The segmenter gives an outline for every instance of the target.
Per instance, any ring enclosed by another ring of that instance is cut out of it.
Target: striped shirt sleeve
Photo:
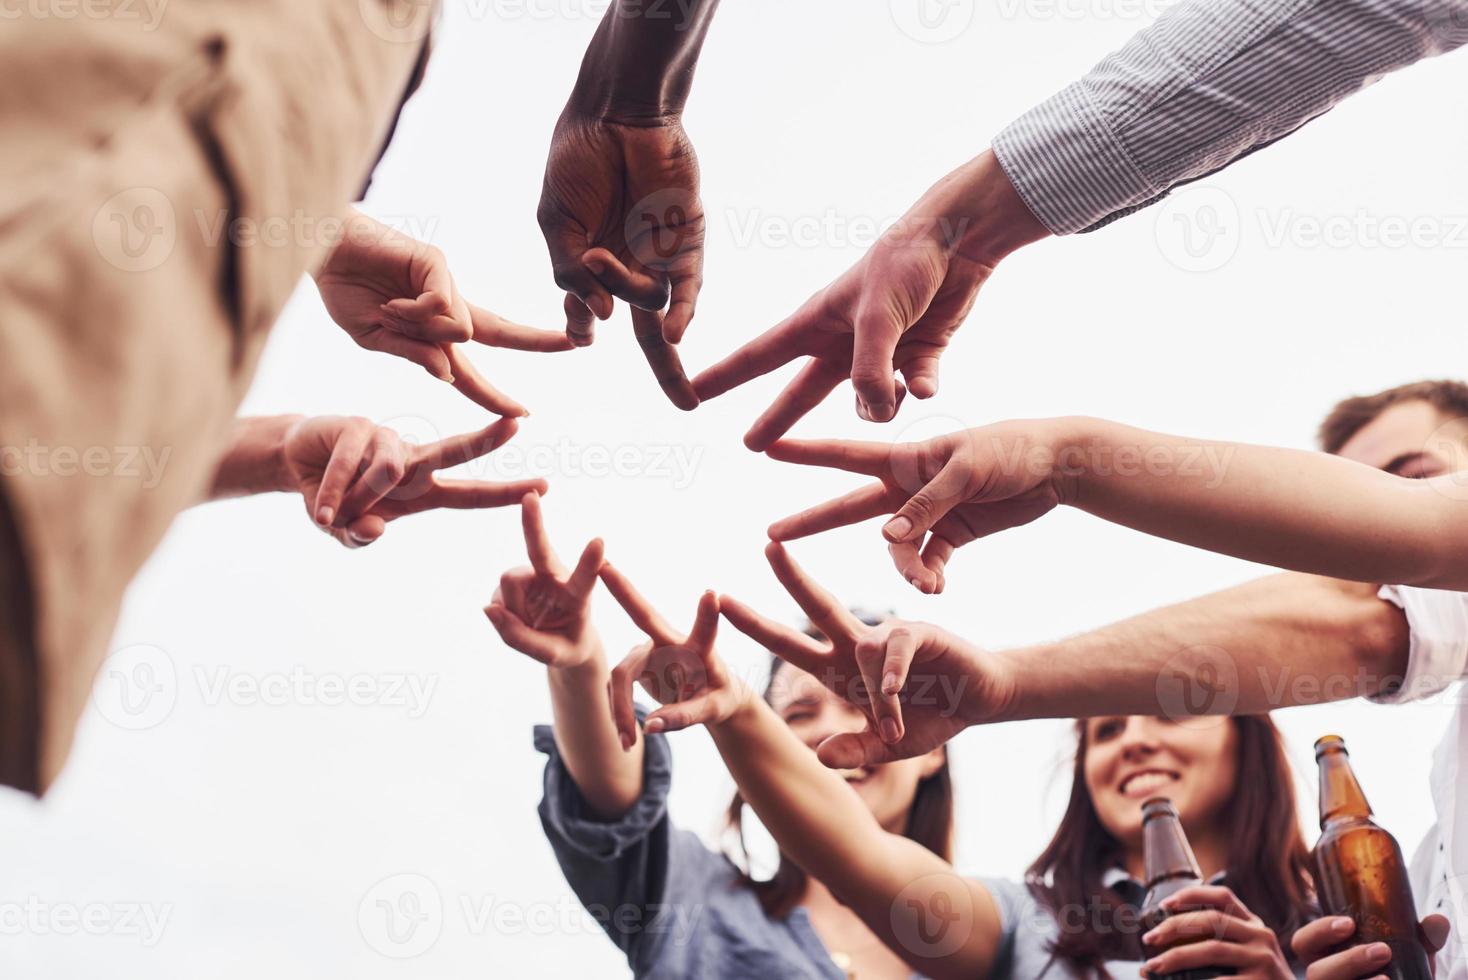
[[[1056,235],[1092,230],[1159,200],[1174,186],[1210,174],[1288,134],[1384,74],[1468,42],[1468,0],[1184,0],[1081,78],[1023,115],[995,137],[994,150],[1007,175],[1035,215]]]

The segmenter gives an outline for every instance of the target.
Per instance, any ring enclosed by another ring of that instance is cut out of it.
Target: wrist
[[[750,687],[742,682],[737,682],[737,688],[731,690],[731,709],[720,719],[709,723],[705,726],[713,735],[721,732],[732,734],[747,731],[758,722],[761,712],[768,709],[762,698]]]
[[[987,150],[938,181],[918,205],[934,211],[945,221],[943,233],[950,238],[954,252],[971,261],[991,268],[1004,258],[1020,248],[1049,236],[1050,232],[1029,209],[1009,179],[992,150]]]
[[[577,655],[564,665],[547,667],[552,682],[581,689],[604,688],[610,676],[610,671],[603,648],[598,637],[592,636],[577,645]]]
[[[567,108],[567,112],[615,123],[646,125],[680,118],[691,88],[693,73],[718,0],[693,0],[660,12],[645,4],[613,0],[589,45]]]
[[[306,418],[298,415],[236,419],[232,442],[217,470],[211,496],[217,498],[294,490],[294,486],[286,459],[285,448],[289,433]]]
[[[1079,506],[1087,483],[1094,473],[1091,462],[1096,456],[1096,449],[1106,441],[1105,422],[1080,415],[1046,420],[1043,424],[1044,431],[1043,440],[1051,462],[1051,482],[1059,505]]]

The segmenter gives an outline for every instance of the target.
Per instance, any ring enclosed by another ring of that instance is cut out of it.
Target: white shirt
[[[1431,776],[1432,792],[1437,819],[1411,860],[1412,887],[1421,915],[1435,912],[1446,915],[1453,925],[1448,944],[1437,956],[1437,980],[1468,980],[1468,865],[1468,735],[1468,714],[1460,700],[1445,736],[1435,751]],[[1372,699],[1385,703],[1404,703],[1437,693],[1468,676],[1468,593],[1388,585],[1379,594],[1405,611],[1410,631],[1409,664],[1402,681],[1393,692]]]

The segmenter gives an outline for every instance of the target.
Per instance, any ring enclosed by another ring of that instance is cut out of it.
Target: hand
[[[594,318],[610,319],[616,297],[632,305],[634,332],[663,390],[679,408],[689,410],[699,404],[674,345],[680,341],[694,315],[702,278],[705,219],[699,194],[699,173],[695,152],[676,114],[623,121],[568,109],[556,124],[537,217],[548,246],[557,285],[566,291],[567,336],[579,347],[592,343]]]
[[[522,406],[493,387],[480,375],[458,345],[471,340],[492,347],[545,352],[569,350],[572,345],[564,334],[519,325],[466,302],[458,292],[442,252],[362,215],[353,214],[341,239],[315,280],[329,315],[362,347],[392,354],[423,366],[431,375],[451,384],[477,404],[501,416],[518,417],[527,414]]]
[[[632,683],[637,682],[664,707],[651,713],[643,724],[649,734],[677,731],[699,724],[714,724],[730,717],[753,696],[745,684],[731,675],[714,649],[720,608],[718,598],[710,591],[701,596],[692,630],[685,636],[672,628],[618,570],[608,563],[603,566],[601,576],[613,596],[650,640],[634,649],[612,672],[610,694],[612,713],[624,750],[636,744],[637,724],[632,695]]]
[[[568,572],[551,547],[543,523],[539,495],[529,492],[522,499],[522,526],[530,565],[505,572],[485,614],[508,646],[551,668],[568,669],[586,664],[601,654],[601,646],[589,622],[590,599],[603,561],[603,542],[598,537],[587,544],[574,570]]]
[[[1236,975],[1247,980],[1293,980],[1294,974],[1282,951],[1275,933],[1245,906],[1229,888],[1220,886],[1199,886],[1182,890],[1165,901],[1164,906],[1171,914],[1156,928],[1141,938],[1148,951],[1161,950],[1145,963],[1148,976],[1178,975],[1208,967],[1233,967]]]
[[[776,576],[827,640],[823,642],[766,618],[728,596],[719,597],[723,614],[734,626],[773,653],[816,677],[821,683],[868,714],[868,730],[831,736],[818,747],[818,756],[826,766],[843,770],[926,754],[972,724],[983,721],[1002,710],[1012,685],[997,663],[988,661],[980,651],[931,624],[892,620],[868,628],[806,574],[778,543],[771,543],[765,551]]]
[[[757,452],[766,448],[849,377],[856,391],[858,416],[881,423],[892,419],[907,390],[922,400],[937,393],[939,361],[953,336],[969,314],[979,290],[1003,255],[1048,233],[1020,199],[990,151],[939,182],[846,273],[806,302],[795,314],[697,376],[692,384],[700,400],[714,397],[803,356],[811,359],[744,437],[746,445]],[[900,371],[907,387],[894,378]]]
[[[1008,422],[938,437],[927,442],[892,445],[834,440],[777,442],[766,451],[772,458],[787,462],[836,468],[875,477],[878,482],[774,523],[768,531],[772,540],[787,541],[887,514],[895,515],[882,529],[898,572],[919,591],[932,595],[944,591],[946,564],[958,547],[989,534],[1033,522],[1073,494],[1057,462],[1060,442],[1059,423]]]
[[[438,508],[475,509],[503,506],[517,502],[528,492],[546,493],[546,482],[538,479],[504,483],[440,479],[436,471],[481,458],[511,439],[519,425],[514,419],[501,419],[481,431],[453,437],[422,447],[407,446],[393,431],[361,418],[321,417],[301,420],[287,432],[281,452],[287,488],[301,493],[309,515],[317,525],[348,547],[362,547],[379,539],[389,522],[407,515]]]
[[[1347,942],[1356,930],[1356,923],[1347,916],[1324,916],[1309,923],[1295,932],[1290,944],[1299,961],[1307,964],[1307,980],[1353,980],[1360,977],[1385,978],[1385,971],[1391,959],[1391,948],[1384,943],[1347,946]],[[1446,944],[1450,930],[1449,920],[1442,915],[1432,914],[1422,919],[1419,928],[1419,938],[1431,961]]]

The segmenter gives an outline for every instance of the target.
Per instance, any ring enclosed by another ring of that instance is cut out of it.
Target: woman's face
[[[1237,727],[1231,720],[1211,717],[1175,721],[1145,716],[1117,716],[1086,720],[1087,745],[1083,768],[1086,785],[1102,825],[1128,848],[1141,849],[1141,804],[1160,795],[1172,800],[1189,835],[1212,831],[1232,795],[1236,777]]]
[[[837,734],[862,731],[866,727],[865,716],[855,707],[826,688],[811,674],[787,663],[777,667],[769,697],[770,703],[796,736],[813,751],[827,738]],[[890,832],[903,833],[919,781],[939,771],[945,759],[942,748],[925,755],[888,764],[838,771],[855,790],[881,825]]]

